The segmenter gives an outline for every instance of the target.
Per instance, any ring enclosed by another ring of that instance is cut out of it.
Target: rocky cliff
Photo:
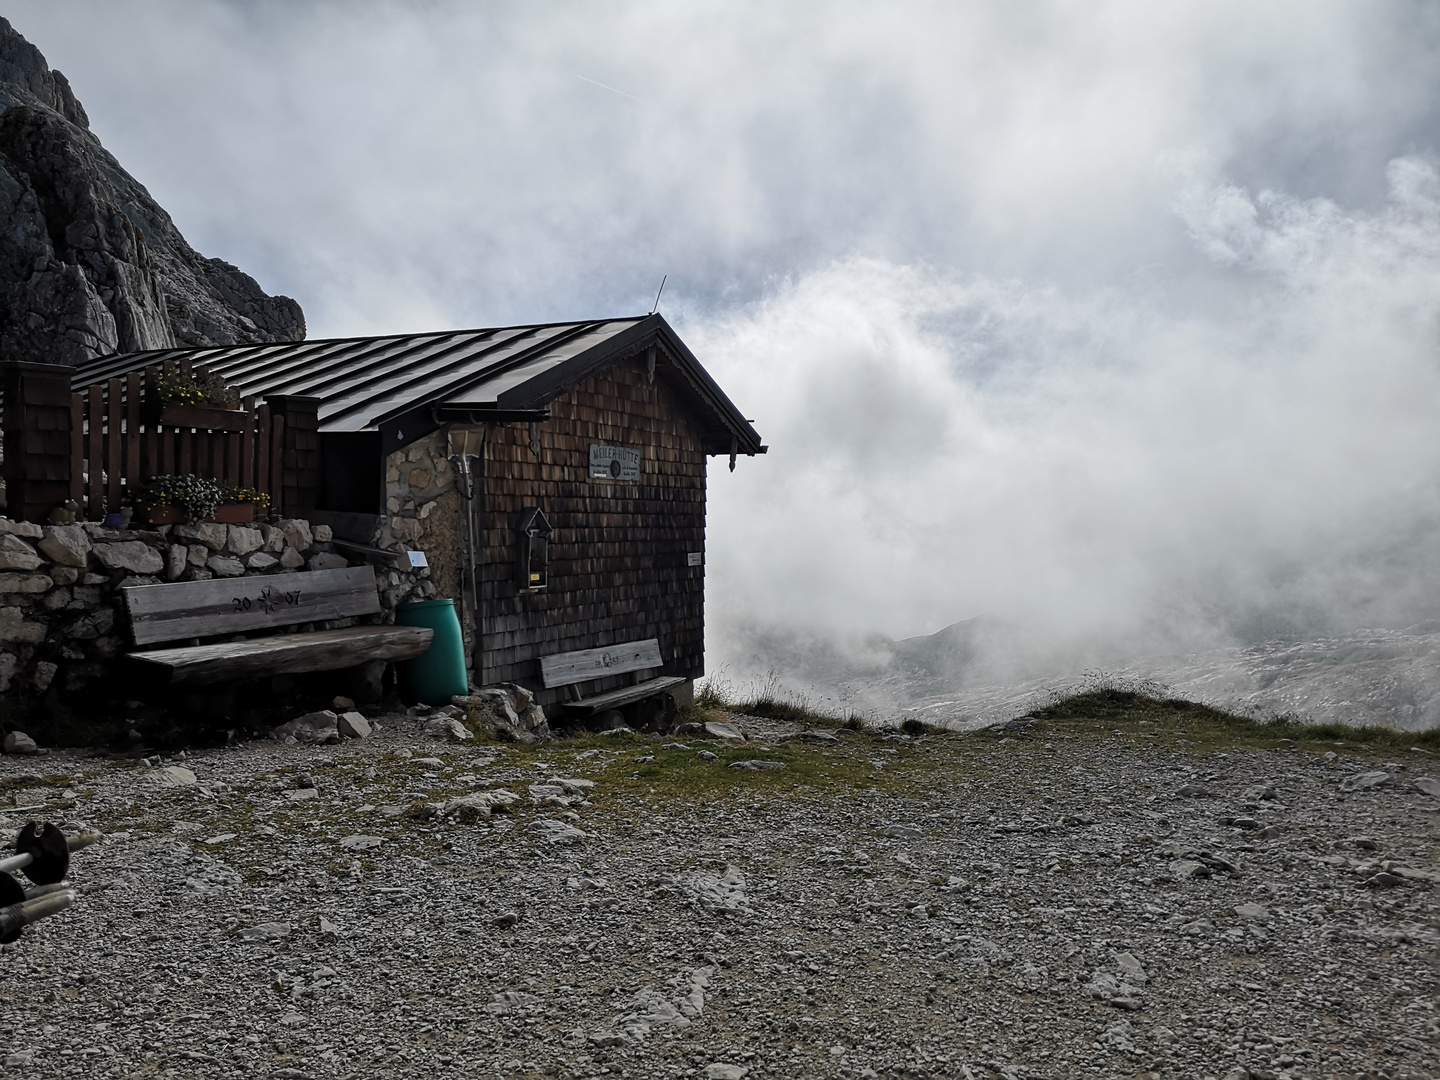
[[[301,340],[306,332],[300,305],[288,297],[266,295],[253,279],[228,262],[203,256],[190,247],[167,214],[89,131],[87,115],[62,74],[49,68],[42,54],[0,17],[0,289],[0,358],[71,364],[113,352],[187,345]]]

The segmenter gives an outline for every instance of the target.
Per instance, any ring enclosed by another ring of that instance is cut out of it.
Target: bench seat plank
[[[540,659],[542,680],[546,688],[554,688],[614,675],[663,667],[658,639],[622,643],[606,647],[551,655]]]
[[[632,686],[621,688],[578,701],[565,703],[566,711],[579,715],[589,715],[614,708],[653,696],[687,680],[682,676],[661,676]]]
[[[122,590],[135,646],[164,641],[221,635],[377,613],[381,610],[373,567],[363,566],[298,573],[240,577],[128,587]]]
[[[333,670],[352,667],[374,660],[405,660],[421,655],[428,649],[435,633],[431,628],[404,626],[357,626],[342,629],[283,635],[226,643],[152,650],[128,653],[129,658],[176,684],[213,682],[273,674]]]

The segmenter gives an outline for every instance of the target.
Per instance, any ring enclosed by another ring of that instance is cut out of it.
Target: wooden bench
[[[136,586],[123,590],[134,645],[279,630],[283,627],[374,614],[381,610],[373,568],[363,566],[289,574],[214,579],[203,581]],[[365,625],[333,630],[276,634],[210,644],[197,644],[129,652],[129,659],[173,684],[216,682],[257,676],[350,668],[375,660],[402,660],[419,656],[428,649],[435,631],[422,627]]]
[[[659,694],[687,680],[681,676],[660,676],[646,680],[640,678],[643,672],[661,667],[663,663],[657,638],[599,648],[551,655],[540,659],[542,680],[546,688],[570,686],[576,699],[565,703],[566,711],[581,715],[590,715],[640,701]],[[634,684],[589,697],[579,697],[576,684],[604,677],[631,673],[635,676]]]

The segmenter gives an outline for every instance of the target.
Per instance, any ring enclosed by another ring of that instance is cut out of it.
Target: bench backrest
[[[652,639],[613,645],[603,648],[577,651],[542,657],[540,661],[543,682],[546,688],[559,687],[605,676],[661,667],[662,662],[658,640]]]
[[[381,611],[373,567],[360,567],[249,577],[219,578],[201,581],[135,586],[123,590],[135,645],[232,633],[375,613]]]

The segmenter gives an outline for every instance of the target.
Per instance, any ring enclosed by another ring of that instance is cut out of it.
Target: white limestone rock
[[[125,570],[132,573],[148,575],[161,573],[165,566],[165,561],[159,551],[140,541],[131,541],[95,544],[94,553],[101,565],[110,570]]]
[[[83,528],[76,525],[45,526],[43,537],[37,546],[40,552],[53,563],[71,567],[84,568],[88,562],[88,556],[92,546],[90,541]]]
[[[0,537],[0,569],[25,570],[36,570],[43,561],[29,543],[14,534],[6,534]]]

